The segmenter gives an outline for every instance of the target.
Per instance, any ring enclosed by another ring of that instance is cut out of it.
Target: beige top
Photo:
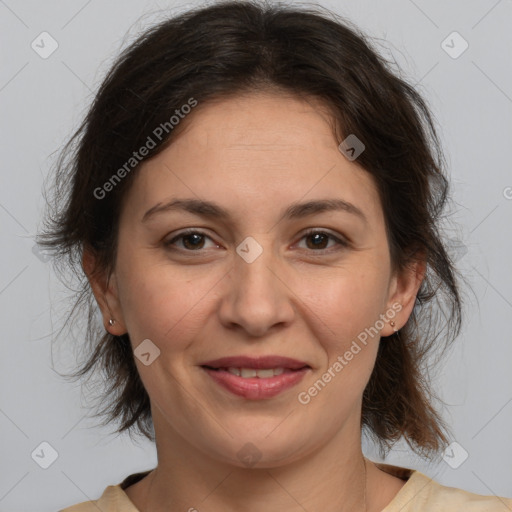
[[[407,481],[382,512],[441,512],[445,511],[476,512],[503,512],[512,511],[512,498],[508,498],[475,494],[456,488],[444,486],[439,484],[419,471],[381,463],[375,463],[380,469]],[[145,477],[150,471],[129,475],[121,484],[108,486],[98,500],[85,502],[61,510],[58,512],[140,512],[123,490]]]

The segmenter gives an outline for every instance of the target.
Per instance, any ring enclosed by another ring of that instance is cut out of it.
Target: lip
[[[251,400],[256,400],[269,399],[298,384],[310,369],[309,367],[296,370],[286,370],[282,374],[267,378],[261,378],[257,377],[245,378],[232,374],[227,371],[222,369],[216,370],[203,366],[202,368],[212,379],[215,382],[233,394]]]
[[[311,369],[307,363],[287,357],[269,355],[261,357],[233,356],[204,362],[200,366],[212,379],[216,383],[233,394],[251,400],[269,399],[298,384]],[[245,378],[233,374],[227,371],[228,367],[260,369],[281,368],[285,369],[282,374],[266,378],[255,377]]]
[[[230,367],[243,368],[264,369],[277,368],[281,367],[287,369],[294,370],[298,370],[304,367],[310,367],[307,363],[299,360],[281,356],[273,355],[266,356],[255,357],[243,356],[234,356],[221,358],[200,363],[200,366],[207,366],[213,368],[226,368]]]

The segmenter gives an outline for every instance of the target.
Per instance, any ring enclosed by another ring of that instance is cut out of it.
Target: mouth
[[[216,384],[235,395],[252,400],[266,399],[271,398],[296,385],[300,382],[311,368],[307,363],[294,359],[278,356],[268,356],[256,358],[242,356],[223,358],[206,362],[200,365]]]

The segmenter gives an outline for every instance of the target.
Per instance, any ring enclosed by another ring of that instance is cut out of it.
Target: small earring
[[[109,325],[112,326],[115,324],[115,320],[114,319],[110,319],[109,321]]]
[[[393,320],[391,321],[390,322],[391,327],[394,329],[394,332],[398,332],[398,328],[397,330],[395,326],[396,326],[396,325],[394,321]]]

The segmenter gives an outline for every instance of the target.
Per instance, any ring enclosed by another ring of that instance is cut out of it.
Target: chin
[[[290,464],[307,455],[308,451],[303,439],[294,436],[285,429],[277,434],[275,421],[270,428],[260,429],[259,433],[252,435],[250,428],[244,430],[239,436],[232,430],[228,430],[234,438],[225,439],[220,443],[211,440],[209,447],[210,452],[212,446],[219,447],[220,451],[215,450],[212,456],[222,460],[231,465],[241,468],[254,468],[259,469],[280,467]],[[263,435],[260,430],[266,431]]]

